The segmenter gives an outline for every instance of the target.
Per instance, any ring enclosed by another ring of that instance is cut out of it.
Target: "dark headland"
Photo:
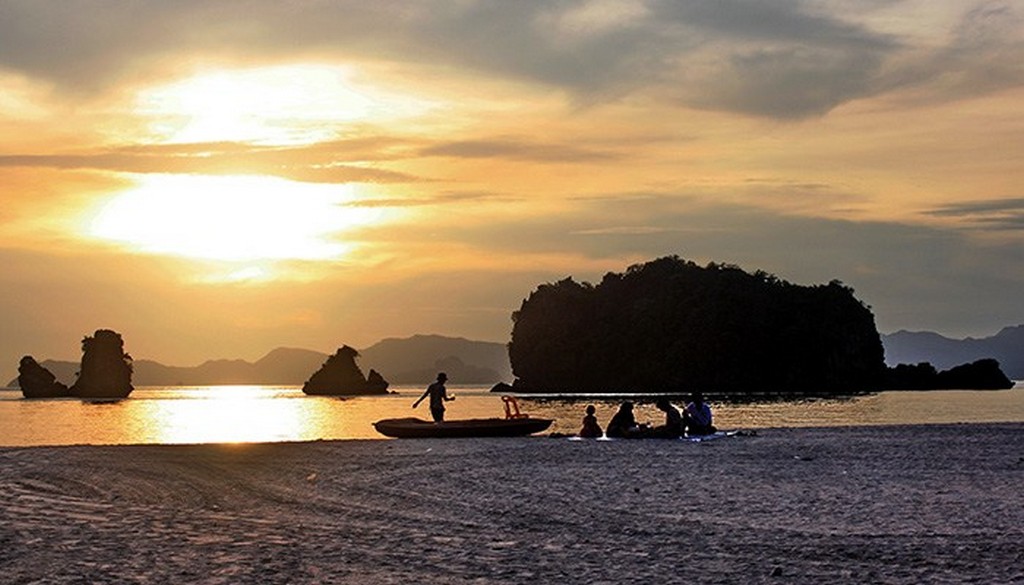
[[[734,265],[711,263],[704,266],[672,256],[629,267],[624,273],[609,273],[596,285],[570,278],[537,287],[514,314],[509,356],[516,379],[511,389],[526,393],[685,393],[700,391],[708,395],[846,395],[900,388],[902,383],[918,389],[1013,387],[994,360],[982,360],[949,373],[938,373],[924,365],[887,369],[882,342],[869,306],[855,297],[853,289],[837,280],[814,286],[795,285],[763,271],[749,273]]]

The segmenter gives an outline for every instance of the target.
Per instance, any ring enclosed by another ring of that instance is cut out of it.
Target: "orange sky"
[[[569,276],[586,281],[665,254],[763,269],[800,284],[842,280],[873,308],[880,330],[929,329],[952,335],[986,335],[1024,320],[1024,193],[1024,25],[1024,7],[1014,2],[706,0],[695,1],[283,3],[261,0],[110,3],[0,0],[0,312],[0,376],[12,377],[21,354],[77,360],[80,338],[101,327],[120,331],[131,354],[181,366],[223,357],[253,359],[279,345],[330,351],[344,343],[364,347],[384,337],[435,333],[506,342],[511,313],[536,285]]]

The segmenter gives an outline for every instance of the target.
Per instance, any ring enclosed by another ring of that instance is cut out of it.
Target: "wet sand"
[[[574,441],[546,438],[477,440],[357,441],[239,445],[0,448],[0,579],[5,583],[689,583],[1024,583],[1024,423],[760,430],[756,436],[729,438],[698,444],[669,441]]]

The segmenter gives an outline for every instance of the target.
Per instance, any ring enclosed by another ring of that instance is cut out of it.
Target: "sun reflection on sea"
[[[267,441],[298,440],[307,435],[313,422],[310,410],[304,406],[301,400],[277,400],[272,389],[262,386],[222,386],[193,389],[192,400],[156,401],[149,410],[150,432],[158,443],[205,443],[214,442],[233,443]]]

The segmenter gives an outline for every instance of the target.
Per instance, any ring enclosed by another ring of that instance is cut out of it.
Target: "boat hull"
[[[401,418],[399,419],[387,419],[375,422],[374,426],[377,431],[386,436],[396,438],[463,438],[486,437],[508,437],[523,436],[543,431],[548,428],[553,421],[549,419],[532,418],[490,419],[468,419],[447,421],[436,423],[415,418]]]

